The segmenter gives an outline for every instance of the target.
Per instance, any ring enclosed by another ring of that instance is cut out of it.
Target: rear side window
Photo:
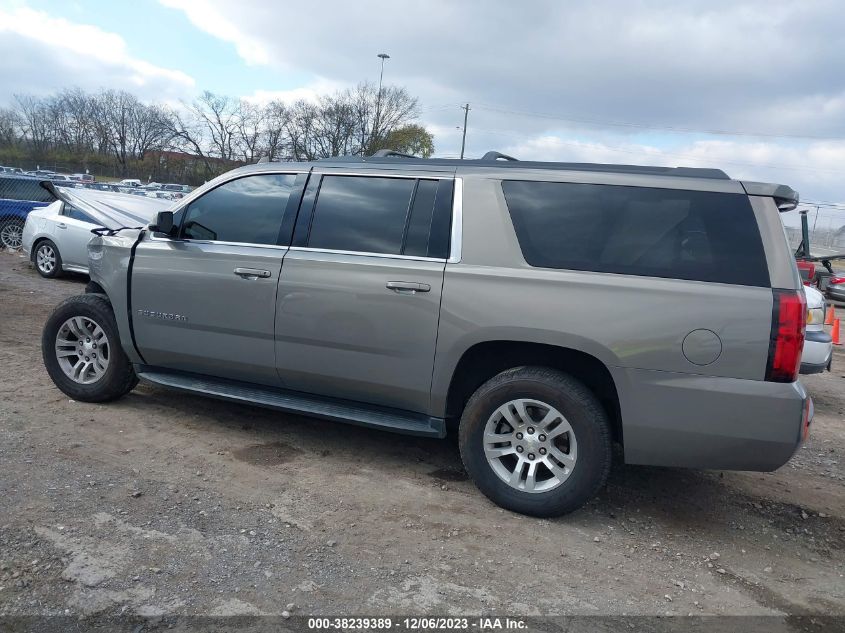
[[[376,176],[328,176],[323,176],[312,215],[307,247],[352,252],[439,258],[447,257],[453,183],[449,180],[380,177]]]
[[[75,207],[65,204],[62,214],[68,217],[84,222],[92,224],[98,224],[92,217]]]
[[[754,214],[746,195],[608,185],[518,181],[502,181],[503,190],[524,257],[531,266],[683,279],[765,287],[770,284],[762,243]]]
[[[21,201],[29,201],[49,203],[54,201],[55,199],[50,192],[42,187],[38,179],[0,177],[0,198],[5,199]]]
[[[376,177],[324,176],[317,199],[308,243],[309,247],[349,251],[391,254],[401,254],[404,231],[415,183],[414,179]]]
[[[278,244],[283,214],[295,182],[295,175],[263,174],[240,178],[219,186],[193,201],[187,208],[182,225],[182,237],[189,239],[259,244]]]

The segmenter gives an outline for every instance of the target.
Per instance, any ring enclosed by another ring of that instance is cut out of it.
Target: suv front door
[[[145,362],[149,365],[274,386],[278,385],[273,345],[276,290],[289,236],[284,236],[282,226],[287,204],[297,207],[305,177],[294,174],[255,174],[227,181],[196,198],[176,214],[180,225],[176,239],[148,236],[137,246],[131,275],[131,315],[136,343]]]
[[[292,247],[286,257],[279,286],[276,322],[276,358],[282,385],[291,389],[427,413],[444,272],[448,251],[452,205],[453,177],[349,175],[314,171],[310,177],[296,225]]]

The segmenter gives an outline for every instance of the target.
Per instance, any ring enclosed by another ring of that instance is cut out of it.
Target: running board
[[[229,401],[244,403],[289,413],[296,413],[338,422],[379,429],[410,435],[442,438],[446,436],[445,421],[441,419],[396,409],[337,399],[328,398],[270,387],[194,374],[161,370],[145,366],[136,366],[136,372],[139,378],[161,386]]]

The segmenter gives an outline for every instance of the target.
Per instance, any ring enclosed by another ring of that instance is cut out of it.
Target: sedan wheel
[[[56,265],[56,254],[54,248],[49,244],[43,244],[36,250],[36,266],[38,267],[39,271],[46,275],[51,275],[55,269]]]
[[[0,229],[0,242],[3,247],[18,251],[22,246],[23,223],[19,220],[13,220],[6,221]]]

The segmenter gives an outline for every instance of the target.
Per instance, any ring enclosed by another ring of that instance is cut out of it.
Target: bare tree
[[[262,144],[270,161],[279,160],[286,158],[290,160],[289,147],[286,134],[290,117],[290,111],[282,101],[272,101],[264,107],[264,124],[261,130],[263,140]]]
[[[6,146],[11,147],[17,145],[21,139],[21,135],[20,130],[18,114],[12,108],[0,108],[0,146]]]
[[[248,163],[254,163],[260,156],[262,149],[261,144],[263,140],[263,128],[266,116],[266,110],[245,100],[241,100],[239,104],[235,119],[235,138],[234,142],[239,158]]]
[[[233,143],[237,125],[239,102],[231,97],[216,94],[206,90],[202,95],[189,106],[188,110],[198,123],[206,128],[208,141],[212,153],[226,160],[234,159]]]
[[[272,160],[310,160],[346,154],[369,154],[386,147],[428,156],[434,150],[431,135],[416,123],[417,103],[402,87],[384,87],[380,92],[371,84],[361,83],[357,87],[322,96],[315,101],[299,101],[290,105],[275,100],[263,106],[206,91],[192,103],[173,108],[140,101],[136,96],[124,90],[104,90],[94,94],[71,88],[44,98],[17,94],[11,108],[0,109],[0,154],[18,161],[63,163],[73,170],[91,167],[102,172],[125,175],[142,169],[152,177],[185,178],[193,182],[205,180],[242,162],[252,162],[265,155]]]

